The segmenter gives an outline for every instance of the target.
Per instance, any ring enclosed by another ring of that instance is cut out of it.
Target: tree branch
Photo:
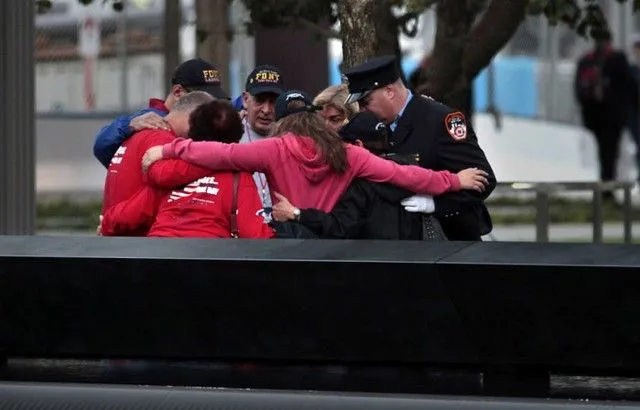
[[[513,35],[525,17],[529,0],[449,0],[438,5],[438,24],[433,52],[424,60],[417,89],[454,106],[463,95],[479,72],[488,66],[494,56],[500,51]],[[473,25],[476,16],[480,16],[479,20]],[[469,18],[465,23],[460,19]]]
[[[492,59],[505,45],[512,37],[521,23],[525,18],[529,0],[511,0],[507,1],[493,0],[489,5],[481,20],[475,25],[469,33],[464,50],[462,65],[463,76],[467,79],[473,79],[483,69],[488,66]]]
[[[462,71],[461,63],[467,40],[467,35],[472,27],[472,14],[469,9],[469,4],[467,0],[448,0],[439,4],[437,8],[436,32],[432,52],[423,62],[419,89],[436,98],[443,100],[445,96],[457,81]]]

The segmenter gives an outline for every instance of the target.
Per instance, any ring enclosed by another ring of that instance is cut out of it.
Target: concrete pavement
[[[571,241],[588,242],[592,240],[593,236],[593,228],[591,224],[551,224],[549,231],[549,238],[551,242],[558,241]],[[485,237],[484,239],[488,241],[518,241],[535,242],[535,225],[525,225],[509,225],[495,226],[493,232]],[[608,222],[603,224],[603,238],[606,240],[623,240],[623,226],[621,222]],[[632,235],[635,240],[640,240],[640,222],[635,222],[632,227]]]

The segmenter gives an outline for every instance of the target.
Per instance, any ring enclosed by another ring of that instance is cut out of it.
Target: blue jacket
[[[165,116],[169,113],[159,108],[146,108],[132,114],[118,117],[111,123],[101,129],[95,139],[93,150],[94,155],[106,169],[111,161],[111,160],[122,143],[133,134],[133,130],[129,126],[131,119],[148,112],[154,112],[161,116]]]
[[[240,96],[239,96],[233,100],[232,99],[232,104],[236,111],[241,111],[244,109],[243,104],[243,99],[241,94]]]
[[[169,112],[162,108],[161,101],[152,99],[149,107],[136,112],[128,116],[122,116],[118,117],[111,123],[100,130],[95,139],[93,150],[94,155],[106,169],[111,161],[111,160],[122,143],[133,134],[133,130],[128,126],[132,119],[148,112],[154,112],[163,117]],[[233,103],[235,108],[239,111],[243,109],[242,102],[242,96],[238,96]]]

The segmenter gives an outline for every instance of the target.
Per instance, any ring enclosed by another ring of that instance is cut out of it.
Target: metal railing
[[[536,212],[535,221],[537,242],[549,242],[550,208],[550,196],[555,193],[565,192],[591,191],[593,195],[593,212],[592,222],[594,243],[603,243],[603,193],[623,190],[623,202],[622,206],[624,237],[624,243],[632,243],[632,211],[631,192],[636,182],[606,181],[608,182],[499,182],[497,187],[506,188],[512,191],[523,192],[527,191],[535,193],[535,206]]]

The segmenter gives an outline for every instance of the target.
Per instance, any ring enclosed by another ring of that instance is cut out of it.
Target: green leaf
[[[52,3],[51,0],[36,0],[36,12],[40,14],[45,13],[52,7]]]

